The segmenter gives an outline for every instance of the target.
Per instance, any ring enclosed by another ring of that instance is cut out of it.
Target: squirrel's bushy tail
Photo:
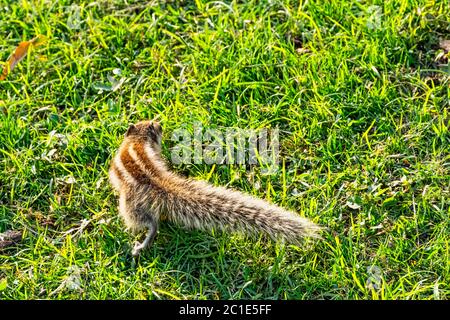
[[[209,185],[199,181],[191,181],[183,187],[190,192],[182,192],[168,201],[171,207],[167,209],[169,219],[188,228],[202,229],[207,231],[213,228],[229,231],[236,231],[252,235],[264,233],[274,239],[283,239],[288,242],[298,244],[303,237],[320,238],[320,232],[322,228],[308,219],[265,201],[237,191]]]

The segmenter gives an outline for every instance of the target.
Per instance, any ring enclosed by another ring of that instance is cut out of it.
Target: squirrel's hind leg
[[[148,228],[148,231],[144,240],[142,243],[136,242],[132,251],[132,255],[134,256],[138,256],[139,255],[141,251],[150,246],[153,242],[156,235],[157,229],[157,224],[154,219],[150,219],[148,223],[146,223],[146,227]]]
[[[157,232],[159,216],[154,212],[149,209],[146,205],[141,202],[136,201],[135,197],[125,192],[120,193],[119,206],[119,210],[120,214],[123,218],[128,229],[134,233],[147,228],[147,235],[142,243],[136,242],[132,251],[132,256],[138,256],[140,252],[152,244]]]

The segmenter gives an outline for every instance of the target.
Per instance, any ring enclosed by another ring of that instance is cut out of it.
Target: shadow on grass
[[[256,239],[245,241],[242,236],[232,236],[222,233],[213,234],[199,231],[186,231],[172,224],[166,224],[161,227],[153,246],[136,258],[132,257],[131,252],[133,238],[130,235],[130,241],[122,247],[124,253],[119,259],[127,274],[134,276],[139,268],[155,268],[159,274],[158,279],[149,280],[156,288],[164,282],[164,287],[168,285],[166,278],[170,277],[171,285],[179,292],[197,292],[197,298],[220,299],[300,299],[306,295],[310,298],[314,296],[315,287],[313,279],[316,278],[311,270],[312,258],[316,253],[315,246],[308,242],[301,248],[277,244],[265,239]],[[105,253],[113,255],[118,253],[114,251]]]

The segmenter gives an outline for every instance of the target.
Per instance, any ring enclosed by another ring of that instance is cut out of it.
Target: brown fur
[[[158,223],[161,219],[167,219],[188,228],[194,228],[208,230],[215,228],[231,231],[241,231],[251,234],[262,232],[274,239],[283,239],[293,243],[298,243],[303,236],[318,237],[321,228],[309,220],[282,208],[240,192],[220,187],[213,186],[203,181],[187,179],[169,171],[166,166],[161,156],[161,148],[162,128],[157,122],[145,121],[130,126],[120,147],[111,165],[109,173],[111,184],[120,195],[119,202],[119,212],[128,228],[135,231],[148,229],[148,234],[143,243],[137,243],[133,251],[134,256],[139,254],[141,250],[150,245],[156,234]]]

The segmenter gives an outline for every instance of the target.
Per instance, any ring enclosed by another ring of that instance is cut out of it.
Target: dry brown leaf
[[[302,54],[311,53],[311,50],[306,48],[300,47],[301,48],[297,48],[296,51],[297,53]]]
[[[9,230],[3,233],[0,233],[0,249],[4,249],[5,248],[13,245],[18,242],[22,239],[22,233],[21,231],[13,230]]]
[[[39,46],[43,44],[47,41],[47,36],[39,35],[32,39],[32,40],[21,42],[15,50],[14,52],[8,59],[1,75],[0,76],[0,80],[4,80],[8,75],[21,60],[24,59],[30,49],[31,48]]]

